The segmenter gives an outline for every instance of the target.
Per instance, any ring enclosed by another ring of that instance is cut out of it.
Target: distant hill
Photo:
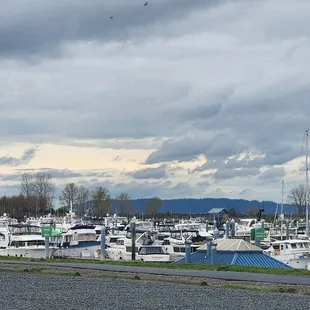
[[[243,214],[247,214],[248,208],[251,207],[255,207],[264,208],[264,214],[275,214],[277,206],[277,203],[270,201],[258,201],[254,200],[252,201],[241,199],[213,198],[204,198],[200,199],[184,198],[185,199],[180,199],[162,200],[162,207],[159,213],[187,214],[205,214],[213,208],[218,208],[235,209],[236,212]],[[140,214],[144,213],[145,208],[147,204],[151,199],[134,199],[129,202],[135,207],[136,213]],[[285,214],[295,214],[295,207],[288,205],[284,205],[284,210]],[[118,213],[119,205],[118,201],[114,201],[113,206],[111,211],[114,213]],[[278,209],[278,214],[280,211],[280,203]]]

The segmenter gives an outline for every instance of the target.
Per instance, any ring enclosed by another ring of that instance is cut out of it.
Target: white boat
[[[175,224],[175,229],[178,230],[197,230],[200,236],[204,237],[205,238],[212,238],[213,236],[213,229],[206,229],[206,224],[197,222],[191,220],[187,221],[186,222],[185,220],[181,222],[183,223]]]
[[[56,226],[56,219],[57,221],[56,217],[50,214],[48,214],[41,217],[40,218],[40,225],[41,227],[46,226]]]
[[[62,235],[62,240],[59,249],[55,252],[55,257],[70,258],[96,258],[98,249],[100,249],[100,241],[97,240],[97,234],[96,236],[95,226],[87,225],[77,225],[70,228],[66,233]]]
[[[27,218],[26,218],[25,222],[23,223],[27,225],[37,226],[41,226],[41,223],[39,218],[31,217]]]
[[[272,242],[270,247],[262,253],[269,255],[278,260],[294,268],[299,269],[310,269],[310,240],[290,239],[292,240],[284,240]]]
[[[18,224],[18,223],[17,219],[11,218],[10,218],[8,214],[4,213],[3,216],[0,217],[0,249],[7,248],[7,247],[9,244],[9,230],[8,226],[14,224]]]
[[[149,245],[147,246],[143,246],[139,247],[137,255],[136,260],[138,260],[146,262],[166,262],[170,261],[170,256],[162,245]]]
[[[41,235],[41,227],[37,226],[19,224],[9,225],[8,227],[9,231],[8,236],[8,247],[0,249],[0,256],[8,256],[21,257],[34,258],[38,259],[45,258],[45,239]],[[49,251],[49,257],[53,257],[56,250],[57,246],[51,243],[50,242]]]
[[[163,243],[162,244],[167,252],[168,253],[170,254],[170,259],[173,261],[180,259],[185,256],[185,242],[190,240],[191,244],[191,252],[193,253],[194,252],[201,246],[206,242],[206,238],[199,235],[199,231],[195,230],[175,230],[173,231],[172,231],[169,237],[164,239]]]
[[[125,226],[124,230],[126,231],[130,231],[131,229],[131,223],[134,222],[135,224],[135,229],[136,233],[153,232],[155,231],[154,223],[150,221],[144,221],[138,220],[135,218],[134,218]]]
[[[136,255],[135,259],[138,260],[152,262],[150,261],[155,261],[162,262],[170,260],[170,255],[166,251],[164,247],[155,243],[154,242],[147,232],[138,237],[135,241],[135,249]],[[131,238],[126,237],[119,237],[115,244],[108,244],[106,251],[107,257],[113,260],[123,260],[127,261],[132,259],[132,242]]]
[[[237,225],[236,226],[235,236],[238,238],[238,237],[249,236],[251,235],[251,229],[257,227],[262,227],[262,224],[256,219],[241,219]]]

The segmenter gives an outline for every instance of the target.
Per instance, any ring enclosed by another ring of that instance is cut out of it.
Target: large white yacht
[[[76,225],[72,227],[66,232],[62,235],[62,239],[60,244],[60,248],[55,252],[55,257],[69,258],[95,258],[97,254],[96,250],[100,249],[100,239],[98,242],[95,227],[96,226],[90,225]]]
[[[310,269],[310,240],[290,239],[292,240],[285,240],[272,242],[270,248],[262,252],[269,255],[278,260],[294,268],[299,269]]]
[[[41,235],[41,227],[37,226],[28,225],[22,224],[16,224],[12,225],[8,225],[8,243],[7,247],[0,249],[0,256],[13,256],[17,257],[38,258],[45,258],[45,239]],[[49,257],[53,257],[54,254],[58,246],[50,243],[49,252]]]

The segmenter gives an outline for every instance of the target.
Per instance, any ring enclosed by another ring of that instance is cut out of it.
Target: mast
[[[276,218],[278,210],[278,202],[276,208],[274,219],[273,225],[274,223],[274,226],[276,222]]]
[[[309,129],[307,129],[306,132],[306,186],[305,197],[306,215],[306,236],[309,237],[309,231],[308,226],[309,218],[308,201],[308,141]]]
[[[281,201],[281,215],[282,219],[284,219],[283,208],[284,193],[284,180],[282,180],[282,194],[281,198],[282,196]]]

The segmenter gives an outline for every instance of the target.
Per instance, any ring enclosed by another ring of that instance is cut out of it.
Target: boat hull
[[[54,255],[54,257],[65,258],[86,258],[93,259],[97,257],[97,252],[100,248],[100,242],[94,241],[95,242],[88,242],[80,244],[67,246],[68,247],[62,247],[57,250]]]
[[[45,258],[45,247],[43,246],[37,246],[39,247],[33,246],[35,247],[8,247],[4,249],[0,249],[0,256],[17,257],[21,257],[38,259]],[[49,248],[49,256],[50,258],[54,257],[54,255],[57,249],[57,248],[52,247],[54,248]]]

